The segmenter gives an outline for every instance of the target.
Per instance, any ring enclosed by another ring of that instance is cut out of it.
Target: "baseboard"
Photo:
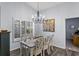
[[[66,48],[57,46],[55,45],[52,46],[63,49],[67,49]]]
[[[18,48],[20,47],[13,49],[9,50],[12,51],[14,51],[21,48]]]

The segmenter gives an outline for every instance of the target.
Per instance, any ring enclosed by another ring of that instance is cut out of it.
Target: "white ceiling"
[[[36,10],[40,9],[38,10],[41,11],[55,6],[64,2],[38,2],[40,3],[36,2],[28,2],[26,3],[34,9]],[[38,9],[38,5],[39,3],[39,7]]]

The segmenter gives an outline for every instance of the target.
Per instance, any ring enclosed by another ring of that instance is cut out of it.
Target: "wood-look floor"
[[[72,50],[63,49],[56,47],[54,47],[53,52],[52,50],[50,55],[47,55],[49,54],[45,53],[46,56],[79,56],[79,52],[71,51]],[[10,56],[20,56],[20,49],[15,50],[10,52]],[[25,54],[24,56],[26,56]],[[39,54],[39,56],[40,56],[40,55]]]

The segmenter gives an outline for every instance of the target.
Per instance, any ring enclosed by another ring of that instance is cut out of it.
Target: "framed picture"
[[[43,20],[43,31],[50,32],[55,32],[55,19],[46,19],[48,20]]]

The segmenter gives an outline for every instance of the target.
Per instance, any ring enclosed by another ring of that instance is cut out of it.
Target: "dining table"
[[[26,41],[20,41],[20,55],[22,55],[22,51],[23,49],[21,48],[25,47],[27,49],[28,47],[29,52],[30,50],[29,55],[32,56],[33,54],[32,48],[34,48],[36,46],[35,43],[38,37],[39,38],[44,36],[39,36],[37,37],[32,37],[32,39],[26,39]],[[27,51],[25,52],[27,53]],[[28,55],[29,54],[27,54],[27,55]]]

